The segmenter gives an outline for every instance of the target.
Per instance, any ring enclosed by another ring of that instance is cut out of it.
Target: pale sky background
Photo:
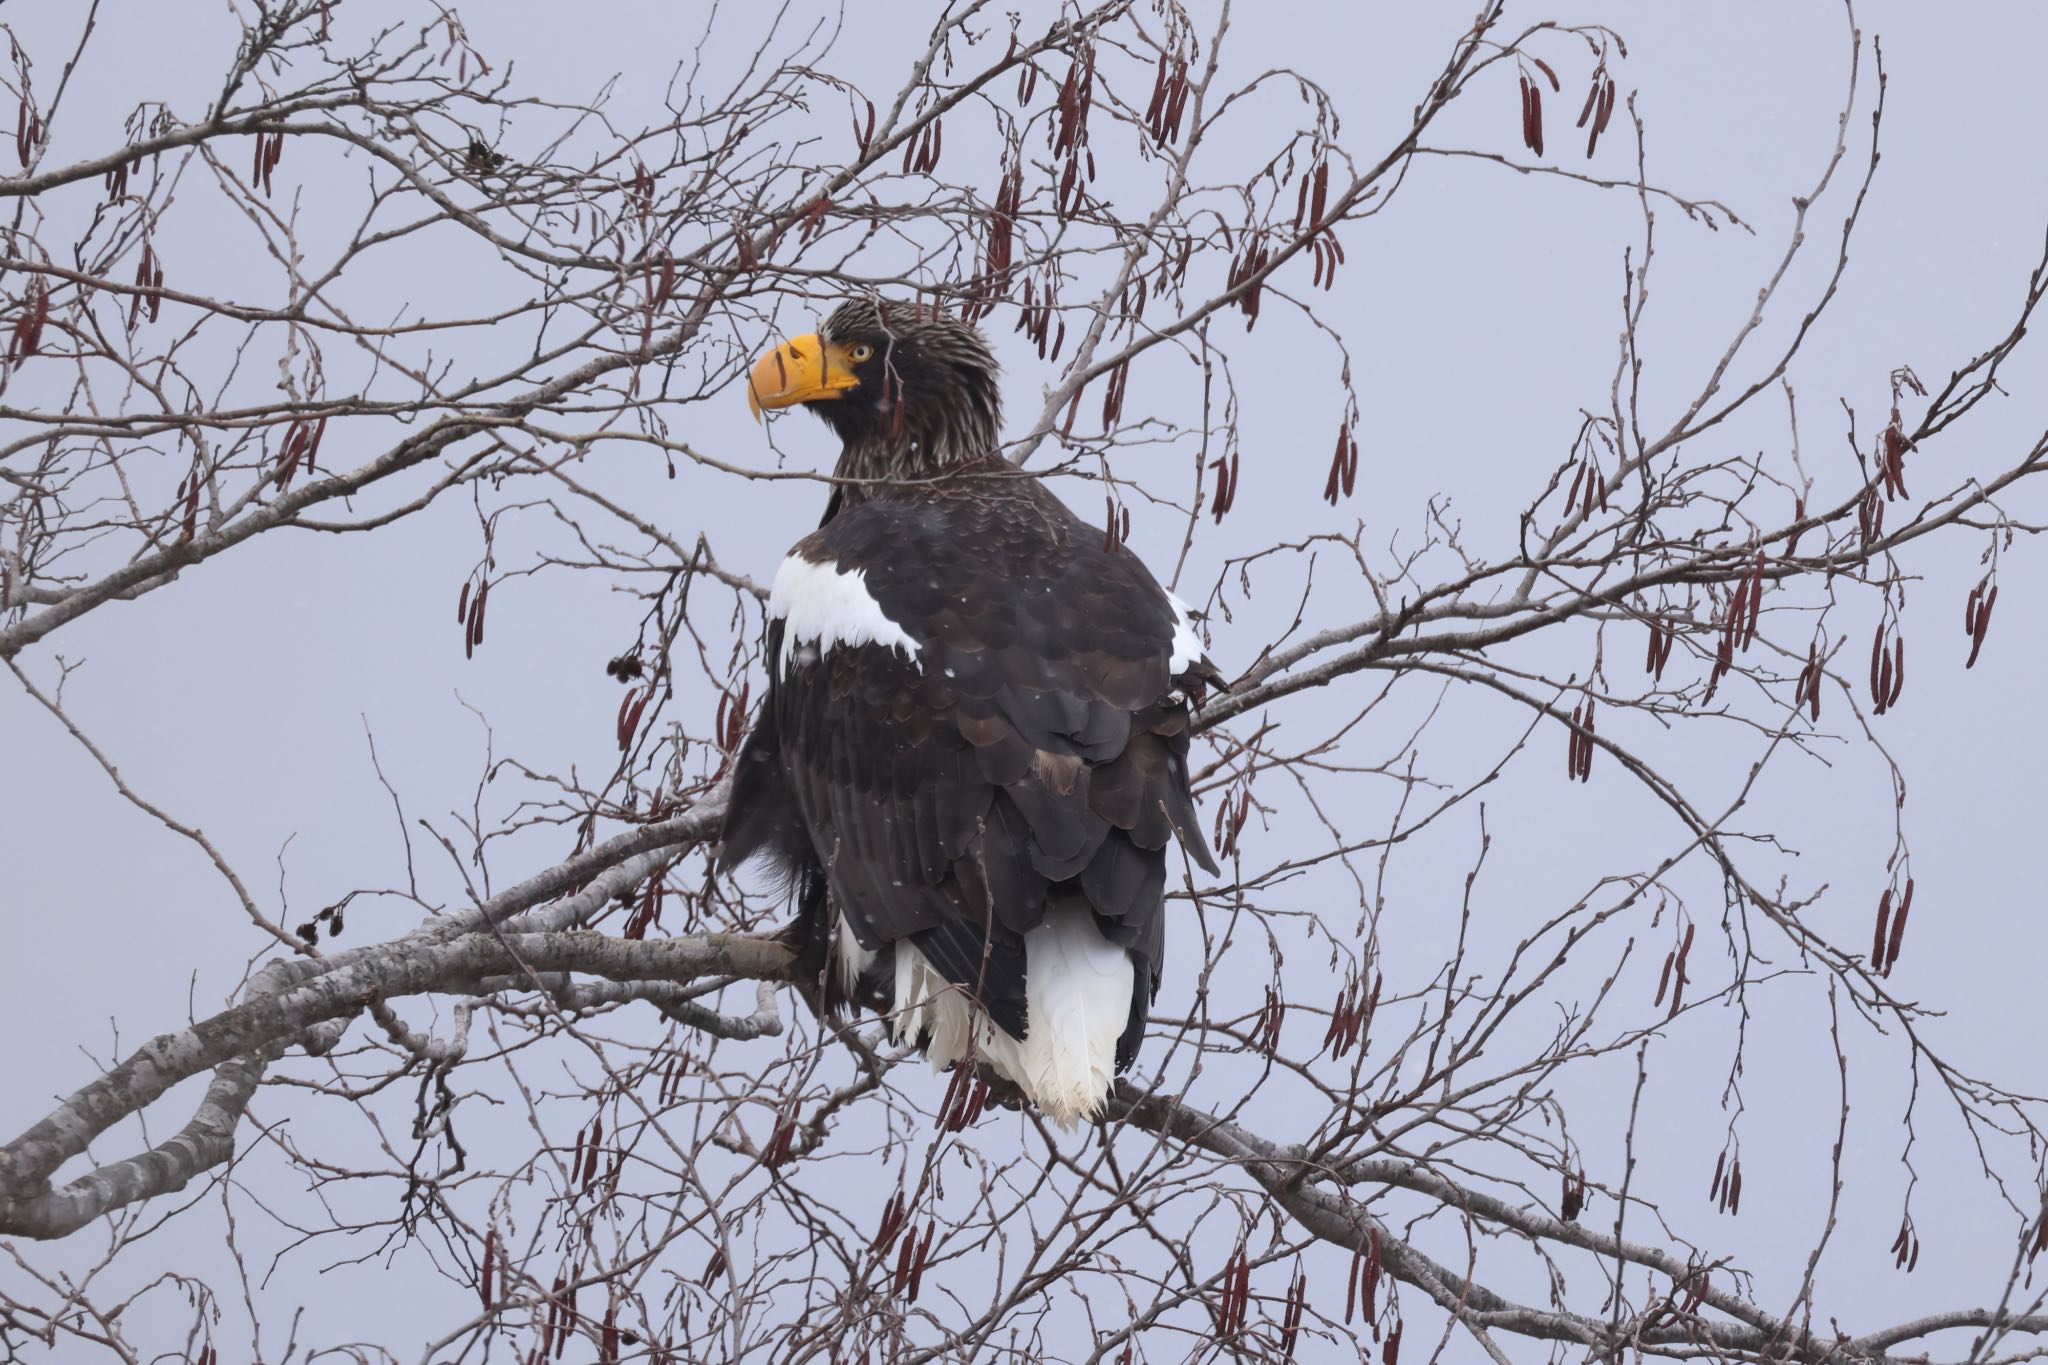
[[[141,792],[209,833],[273,906],[281,881],[299,918],[349,888],[403,878],[392,808],[369,767],[365,726],[413,815],[468,808],[487,748],[472,705],[491,719],[495,749],[541,771],[610,770],[616,687],[601,671],[640,611],[587,576],[541,575],[494,593],[489,646],[467,664],[449,613],[478,552],[474,510],[456,498],[372,537],[267,536],[137,603],[103,607],[23,657],[40,679],[72,659],[71,707]],[[1280,536],[1366,524],[1370,546],[1412,535],[1430,494],[1448,493],[1480,553],[1498,553],[1588,408],[1605,408],[1626,249],[1641,231],[1633,199],[1467,160],[1422,159],[1389,211],[1344,231],[1349,264],[1324,312],[1347,336],[1364,411],[1359,497],[1309,514],[1340,400],[1326,355],[1283,327],[1235,349],[1247,475],[1227,528],[1198,545],[1181,593],[1212,583],[1221,557]],[[1856,18],[1883,41],[1890,82],[1883,158],[1842,291],[1794,370],[1807,468],[1843,471],[1843,399],[1873,431],[1901,363],[1934,383],[2003,334],[2048,226],[2048,178],[2041,171],[2048,10],[2017,3],[1952,6],[1866,0]],[[11,687],[0,689],[1,1030],[0,1129],[10,1135],[145,1036],[215,1010],[262,946],[191,847],[137,815],[48,717]],[[1998,629],[1968,676],[1958,619],[1983,541],[1965,535],[1907,561],[1914,674],[1898,712],[1876,724],[1906,774],[1918,899],[1895,984],[1947,1011],[1930,1033],[1963,1067],[2036,1095],[2048,1090],[2037,995],[2047,939],[2036,873],[2048,746],[2038,716],[2040,550],[2023,539],[2007,558]],[[1655,181],[1733,207],[1758,234],[1706,230],[1662,210],[1645,347],[1650,402],[1690,392],[1748,309],[1831,145],[1845,79],[1846,23],[1833,3],[1659,4],[1519,3],[1509,21],[1610,22],[1629,42],[1617,79],[1639,94]],[[1743,1216],[1714,1215],[1704,1194],[1728,1119],[1718,1103],[1734,1019],[1705,1014],[1657,1051],[1638,1181],[1662,1200],[1675,1232],[1755,1270],[1765,1307],[1788,1301],[1823,1214],[1836,1079],[1817,982],[1766,1002],[1749,1022]],[[1911,1278],[1888,1269],[1902,1186],[1901,1052],[1864,1034],[1852,1052],[1851,1200],[1818,1299],[1850,1331],[1997,1297],[2019,1228],[1989,1195],[1946,1108],[1926,1100],[1915,1207],[1926,1252]],[[1546,735],[1487,803],[1494,843],[1481,894],[1501,938],[1585,892],[1597,875],[1653,866],[1676,835],[1609,766],[1560,797],[1561,739]],[[1465,3],[1241,6],[1225,51],[1237,74],[1293,65],[1334,90],[1353,151],[1377,150],[1470,16]],[[650,123],[669,70],[698,28],[689,5],[491,1],[463,11],[479,48],[516,62],[522,87],[572,99],[620,71],[614,119]],[[1815,921],[1853,947],[1867,931],[1890,841],[1883,764],[1860,739],[1787,766],[1738,822],[1796,845],[1795,886],[1830,885]],[[273,1332],[301,1308],[301,1348],[368,1338],[409,1358],[472,1309],[457,1286],[368,1264],[327,1270],[330,1254],[292,1261],[253,1292]],[[234,34],[219,5],[112,0],[80,80],[106,93],[110,121],[145,95],[195,110]],[[649,514],[688,540],[708,528],[728,566],[762,578],[815,518],[814,486],[678,478],[615,447]],[[1388,951],[1425,957],[1448,922],[1478,832],[1469,818],[1398,864]],[[1986,472],[2016,457],[2048,419],[2038,345],[1943,451]],[[885,86],[923,45],[921,7],[858,9],[827,67]],[[1627,730],[1716,809],[1754,755],[1724,730]],[[1450,112],[1429,141],[1517,154],[1512,78],[1501,72]],[[737,392],[675,414],[679,435],[725,459],[771,459]],[[1575,1133],[1595,1164],[1616,1159],[1632,1064],[1588,1070]],[[217,1199],[155,1234],[160,1264],[210,1270],[225,1292]],[[53,73],[77,18],[71,0],[14,0],[0,10]],[[1481,706],[1434,742],[1482,762],[1524,718]],[[1008,311],[996,316],[1018,430],[1051,374],[1010,338]],[[1706,440],[1701,456],[1781,447],[1781,400]],[[193,236],[164,250],[193,280],[239,278],[236,244]],[[1864,86],[1840,183],[1810,224],[1819,237],[1839,224],[1869,130]],[[1803,313],[1833,255],[1821,242],[1788,285],[1772,337]],[[1551,104],[1552,165],[1584,166],[1569,130],[1585,63]],[[389,283],[397,298],[460,299],[473,282],[453,265]],[[99,1241],[91,1228],[64,1243],[16,1245],[38,1267],[87,1265]],[[1137,547],[1164,573],[1179,542],[1178,523],[1139,516]],[[829,461],[823,428],[786,422],[775,438],[795,463]],[[1230,673],[1245,665],[1264,622],[1219,627],[1213,651]],[[401,934],[411,922],[375,906],[350,913],[350,943]],[[1130,406],[1171,403],[1177,381],[1167,361],[1133,378]],[[1306,696],[1275,712],[1298,726],[1335,715],[1343,698]],[[1867,641],[1875,596],[1847,594],[1840,624]],[[1558,857],[1555,829],[1591,831],[1602,857]],[[1283,821],[1247,835],[1269,861],[1301,832]],[[1667,931],[1644,925],[1632,981],[1661,961]],[[1627,173],[1621,114],[1592,169]],[[1641,635],[1611,645],[1609,672],[1633,681]],[[1463,1240],[1444,1222],[1421,1244],[1455,1260]],[[307,1126],[347,1115],[265,1098]],[[149,1128],[159,1138],[190,1109],[180,1090]],[[1324,599],[1322,624],[1364,614],[1363,604]],[[533,842],[511,881],[563,851]],[[147,1279],[149,1255],[131,1251],[120,1284]],[[1289,1140],[1291,1115],[1267,1106],[1267,1135]],[[531,547],[547,534],[513,521],[500,535]],[[1340,931],[1357,912],[1333,882]],[[1064,490],[1093,518],[1097,490]],[[2008,1166],[2023,1204],[2034,1172]],[[1928,494],[1961,473],[1922,472]],[[243,1225],[267,1249],[285,1236]]]

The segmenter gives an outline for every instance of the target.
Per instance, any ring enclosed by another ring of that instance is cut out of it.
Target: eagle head
[[[815,333],[794,337],[771,348],[754,366],[749,379],[748,402],[758,420],[762,408],[808,407],[839,434],[849,454],[865,453],[892,470],[932,468],[995,454],[1000,426],[999,366],[981,331],[965,321],[923,305],[858,296],[839,305]]]

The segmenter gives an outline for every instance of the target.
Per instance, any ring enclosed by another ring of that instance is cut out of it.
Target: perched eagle
[[[754,411],[806,404],[843,439],[835,488],[821,528],[797,543],[776,573],[767,612],[768,699],[741,753],[724,828],[722,866],[766,852],[798,890],[796,938],[832,1009],[851,1001],[888,1013],[897,1037],[923,1046],[936,1068],[980,1061],[1062,1124],[1099,1113],[1115,1074],[1133,1061],[1163,965],[1165,868],[1170,839],[1213,874],[1188,785],[1189,691],[1220,681],[1180,604],[1137,559],[1000,456],[998,364],[973,326],[924,308],[858,298],[837,308],[819,331],[778,345],[753,367],[748,396]]]

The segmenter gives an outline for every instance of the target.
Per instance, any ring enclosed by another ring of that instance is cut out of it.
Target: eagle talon
[[[1011,1079],[997,1072],[986,1063],[977,1063],[976,1076],[986,1087],[983,1108],[998,1108],[1015,1112],[1022,1112],[1030,1102],[1022,1089]]]

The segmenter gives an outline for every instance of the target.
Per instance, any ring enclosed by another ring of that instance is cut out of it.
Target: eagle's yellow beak
[[[770,349],[753,367],[748,382],[748,399],[751,412],[758,422],[763,408],[780,408],[806,402],[838,398],[858,384],[852,360],[845,347],[825,344],[816,333],[797,336]]]

